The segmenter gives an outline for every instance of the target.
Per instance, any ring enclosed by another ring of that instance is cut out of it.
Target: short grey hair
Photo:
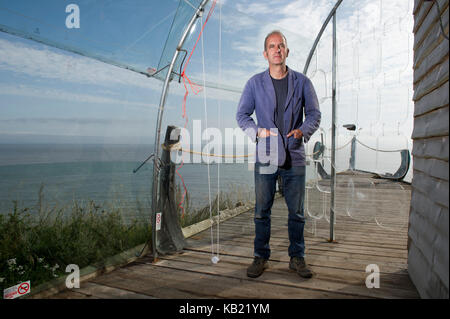
[[[283,33],[279,30],[274,30],[272,31],[268,34],[266,36],[264,42],[264,51],[268,51],[266,50],[267,48],[267,39],[271,36],[275,34],[278,34],[283,37],[286,43],[286,48],[287,46],[287,40]]]

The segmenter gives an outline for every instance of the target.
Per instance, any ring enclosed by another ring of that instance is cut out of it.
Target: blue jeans
[[[289,169],[279,168],[265,173],[264,169],[267,165],[256,162],[254,171],[256,200],[254,221],[255,225],[254,256],[269,259],[270,255],[270,246],[269,246],[271,227],[271,210],[273,203],[276,190],[276,184],[278,176],[281,175],[283,184],[284,197],[288,208],[288,231],[290,244],[288,250],[289,257],[304,257],[305,246],[304,239],[304,227],[305,223],[304,210],[305,178],[305,166],[293,166]]]

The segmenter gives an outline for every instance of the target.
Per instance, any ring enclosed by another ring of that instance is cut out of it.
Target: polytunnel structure
[[[237,126],[235,115],[241,94],[248,79],[268,68],[262,53],[265,35],[277,29],[285,35],[289,49],[287,66],[306,75],[314,84],[322,115],[320,127],[306,144],[305,234],[315,244],[325,240],[330,246],[349,241],[369,242],[369,234],[349,238],[347,232],[366,224],[373,233],[393,238],[407,233],[411,200],[413,108],[413,1],[358,0],[283,1],[274,5],[268,2],[202,0],[58,1],[0,1],[0,91],[2,96],[0,153],[0,214],[29,213],[38,220],[60,225],[64,217],[78,225],[75,231],[57,232],[57,241],[69,241],[80,236],[86,241],[73,243],[73,250],[89,249],[92,253],[74,256],[64,251],[49,256],[52,263],[89,265],[119,253],[128,253],[127,262],[151,254],[153,262],[191,246],[188,237],[202,229],[205,251],[212,266],[222,262],[222,254],[233,256],[233,244],[238,250],[242,242],[237,238],[251,234],[254,219],[236,221],[235,230],[221,222],[253,209],[255,200],[253,172],[255,145]],[[44,252],[43,230],[32,228],[32,250],[16,258],[39,260]],[[384,241],[379,249],[381,255],[393,256],[400,265],[405,256],[388,253],[390,243]],[[272,249],[284,248],[285,243],[275,235]],[[16,255],[5,251],[3,270]],[[279,180],[279,197],[284,193]],[[282,209],[277,198],[274,208]],[[274,222],[282,218],[274,215]]]

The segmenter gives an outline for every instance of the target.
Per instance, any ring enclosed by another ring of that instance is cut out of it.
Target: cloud
[[[160,91],[162,85],[160,81],[155,79],[149,79],[142,75],[85,57],[74,55],[44,46],[33,45],[4,39],[0,39],[0,70],[12,72],[25,75],[33,78],[40,78],[61,81],[70,83],[87,84],[106,86],[130,86],[141,87],[147,89]]]
[[[82,93],[76,93],[72,91],[49,88],[45,88],[20,84],[21,85],[0,85],[0,95],[9,95],[22,96],[41,99],[47,99],[83,103],[89,103],[113,105],[121,105],[125,107],[152,108],[156,108],[159,106],[154,103],[150,103],[126,100],[119,99],[114,96],[97,95]],[[107,91],[102,92],[107,94]]]
[[[254,2],[247,5],[247,6],[241,3],[236,4],[236,9],[239,11],[244,12],[249,15],[251,15],[268,14],[273,13],[274,9],[274,8],[273,4],[258,2],[260,3],[254,3]]]

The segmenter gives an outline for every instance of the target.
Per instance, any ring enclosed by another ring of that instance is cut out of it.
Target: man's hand
[[[302,131],[299,129],[295,129],[291,131],[290,131],[287,136],[288,137],[289,137],[293,135],[295,136],[293,137],[297,139],[301,139],[301,138],[303,135]]]
[[[279,135],[275,132],[271,132],[273,131],[263,128],[258,128],[258,135],[256,136],[263,138],[265,138],[271,135],[274,136],[276,136]]]

